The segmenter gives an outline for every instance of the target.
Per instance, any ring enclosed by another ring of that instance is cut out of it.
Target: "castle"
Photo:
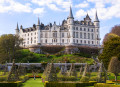
[[[57,25],[55,21],[54,24],[50,23],[47,25],[42,24],[44,23],[40,23],[40,21],[38,17],[38,21],[37,25],[33,24],[33,27],[25,28],[23,28],[21,24],[20,28],[20,30],[17,23],[17,28],[15,29],[16,33],[16,35],[20,35],[19,36],[24,39],[23,40],[22,46],[28,48],[33,46],[44,45],[59,45],[70,46],[68,45],[77,46],[83,45],[88,46],[99,47],[100,45],[100,36],[99,32],[100,26],[100,22],[97,15],[97,13],[96,11],[94,22],[92,22],[92,21],[88,14],[86,16],[84,19],[84,20],[79,21],[75,21],[73,15],[71,7],[70,6],[70,10],[69,15],[66,20],[63,20],[61,25]]]

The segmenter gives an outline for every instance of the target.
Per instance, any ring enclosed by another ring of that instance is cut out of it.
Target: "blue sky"
[[[62,23],[62,20],[66,19],[69,14],[69,8],[71,5],[73,12],[73,13],[75,20],[83,20],[83,19],[86,15],[88,13],[92,20],[93,22],[94,20],[95,12],[97,9],[99,19],[100,21],[100,35],[101,39],[103,39],[105,34],[109,32],[114,25],[116,25],[120,24],[120,0],[0,0],[0,35],[4,34],[8,34],[10,33],[14,34],[17,23],[18,21],[19,26],[23,24],[23,28],[31,27],[34,25],[32,24],[37,24],[38,15],[39,17],[41,22],[45,24],[47,24],[50,22],[54,23],[52,22],[56,21],[57,24]],[[101,41],[102,43],[102,40]]]

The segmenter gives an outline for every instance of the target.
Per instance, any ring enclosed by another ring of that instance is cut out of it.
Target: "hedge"
[[[110,84],[102,83],[98,83],[93,86],[95,87],[120,87],[120,85]]]
[[[72,82],[47,82],[46,84],[45,82],[45,87],[81,87],[90,86],[94,86],[95,82],[82,83]]]
[[[23,83],[20,81],[16,82],[0,82],[0,87],[21,87],[19,86]]]

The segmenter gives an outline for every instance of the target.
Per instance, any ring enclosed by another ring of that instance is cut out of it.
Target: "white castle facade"
[[[54,24],[51,23],[47,25],[44,25],[42,22],[41,24],[38,17],[38,23],[37,25],[33,24],[33,27],[25,28],[23,28],[21,24],[20,28],[20,30],[17,23],[17,28],[15,30],[17,35],[19,35],[22,39],[23,37],[23,42],[22,46],[25,47],[29,47],[35,45],[63,45],[67,46],[69,45],[78,46],[83,45],[88,46],[92,46],[99,47],[100,45],[100,34],[99,30],[100,30],[99,20],[96,11],[94,22],[92,22],[92,21],[88,14],[86,16],[83,21],[75,21],[73,16],[71,7],[70,6],[70,11],[69,15],[66,20],[63,20],[61,25],[56,25],[56,22],[54,22]]]

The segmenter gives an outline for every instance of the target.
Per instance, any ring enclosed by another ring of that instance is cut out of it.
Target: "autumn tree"
[[[115,77],[115,81],[117,81],[118,72],[119,74],[120,72],[120,60],[119,62],[118,57],[112,57],[108,67],[108,71],[114,73]]]
[[[20,37],[12,34],[6,34],[1,36],[0,37],[0,61],[1,63],[5,63],[5,61],[7,61],[11,62],[12,59],[16,59],[15,58],[16,51],[20,49],[20,44],[22,43],[22,39],[18,38]]]
[[[110,33],[116,34],[116,35],[120,36],[120,25],[117,25],[113,27]]]

